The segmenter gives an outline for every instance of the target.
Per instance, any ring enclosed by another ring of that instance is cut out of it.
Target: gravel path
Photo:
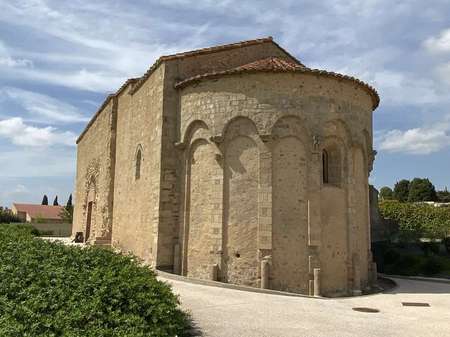
[[[330,337],[364,336],[385,337],[405,336],[412,337],[450,337],[450,284],[396,279],[398,286],[387,293],[358,297],[334,299],[320,299],[284,296],[249,292],[195,284],[159,277],[172,285],[175,293],[180,295],[183,308],[191,312],[195,324],[204,336],[225,337],[298,337],[302,336],[311,337],[325,336]],[[353,307],[366,307],[380,310],[376,313],[353,312]],[[403,306],[401,302],[413,302],[428,303],[430,307]]]

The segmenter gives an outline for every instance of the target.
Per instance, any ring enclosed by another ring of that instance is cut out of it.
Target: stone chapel
[[[127,80],[115,93],[108,96],[77,140],[76,198],[73,233],[82,232],[87,244],[110,245],[124,252],[131,252],[155,268],[194,278],[307,294],[334,296],[357,294],[369,287],[376,274],[370,249],[369,176],[374,158],[372,116],[379,103],[379,96],[372,87],[353,77],[307,67],[269,37],[160,57],[142,77]]]

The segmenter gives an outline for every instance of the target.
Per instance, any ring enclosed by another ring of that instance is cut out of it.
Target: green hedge
[[[178,307],[178,300],[168,285],[156,280],[155,275],[149,268],[141,266],[134,258],[118,254],[106,249],[69,247],[58,243],[52,243],[33,237],[31,226],[17,225],[0,225],[0,336],[5,337],[63,336],[68,337],[100,336],[124,337],[165,336],[183,336],[188,327],[188,318]]]
[[[411,241],[418,240],[419,238],[442,239],[450,235],[450,207],[435,207],[431,205],[420,203],[404,203],[393,200],[384,200],[379,202],[379,208],[381,213],[384,218],[396,221],[399,225],[400,236],[403,241]]]

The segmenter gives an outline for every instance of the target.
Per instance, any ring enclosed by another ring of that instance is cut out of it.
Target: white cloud
[[[450,87],[450,62],[447,62],[437,66],[435,72],[440,79],[445,83],[449,85],[449,89]],[[447,96],[448,94],[448,89],[446,92]]]
[[[0,166],[0,179],[19,177],[24,177],[33,178],[54,176],[67,177],[72,177],[76,169],[76,149],[73,147],[62,146],[46,147],[28,147],[12,145],[0,144],[0,161],[9,164]],[[24,182],[23,185],[27,186]]]
[[[13,57],[11,54],[11,52],[5,45],[1,40],[0,42],[0,68],[20,68],[25,67],[23,68],[28,68],[33,66],[33,62],[29,59]]]
[[[1,57],[0,55],[0,66],[4,66],[12,68],[19,67],[28,67],[33,65],[32,61],[31,60],[23,59],[16,59],[9,56],[4,57],[6,56]]]
[[[17,184],[15,188],[13,190],[14,193],[27,193],[29,190],[22,184]]]
[[[161,17],[150,15],[133,4],[113,4],[103,1],[88,3],[81,1],[66,2],[39,0],[20,0],[13,2],[0,2],[0,21],[32,30],[36,34],[52,42],[44,51],[38,51],[40,46],[33,46],[36,50],[7,49],[17,55],[19,59],[5,58],[3,66],[22,63],[26,64],[30,58],[34,69],[4,69],[4,76],[11,79],[27,79],[34,82],[40,82],[95,92],[115,91],[128,77],[141,76],[159,56],[189,49],[205,39],[206,26],[198,23],[191,24],[174,23]],[[166,42],[166,39],[157,33],[165,29],[167,33],[183,31],[187,38],[178,41]],[[2,65],[0,52],[0,70]]]
[[[431,37],[426,40],[425,40],[424,44],[427,49],[431,52],[436,53],[445,53],[450,52],[450,28],[449,28],[440,32],[439,36],[435,37]]]
[[[32,117],[35,121],[37,116],[42,118],[36,121],[38,121],[67,123],[78,122],[86,122],[90,119],[81,114],[79,110],[75,107],[50,96],[12,87],[4,87],[0,89],[0,95],[1,95],[12,100],[17,104],[22,106]]]
[[[450,147],[450,117],[441,123],[427,127],[415,128],[403,131],[397,129],[383,132],[377,136],[376,142],[379,143],[379,149],[389,152],[401,152],[420,155],[433,153],[444,149]]]
[[[50,126],[42,128],[26,125],[21,117],[15,117],[10,119],[0,120],[0,137],[10,140],[14,145],[32,147],[47,147],[56,145],[75,146],[76,135],[69,131],[62,132],[53,127]]]

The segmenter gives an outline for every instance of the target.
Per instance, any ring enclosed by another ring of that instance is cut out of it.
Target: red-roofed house
[[[64,221],[64,220],[61,216],[64,206],[55,206],[35,204],[25,204],[13,203],[12,208],[12,212],[20,218],[24,222],[30,223],[44,235],[55,236],[70,236],[72,229],[72,224]]]
[[[61,206],[40,205],[32,204],[23,204],[13,203],[12,210],[13,214],[17,215],[22,221],[27,222],[46,222],[59,223],[63,222],[60,214],[61,214],[63,207]]]

